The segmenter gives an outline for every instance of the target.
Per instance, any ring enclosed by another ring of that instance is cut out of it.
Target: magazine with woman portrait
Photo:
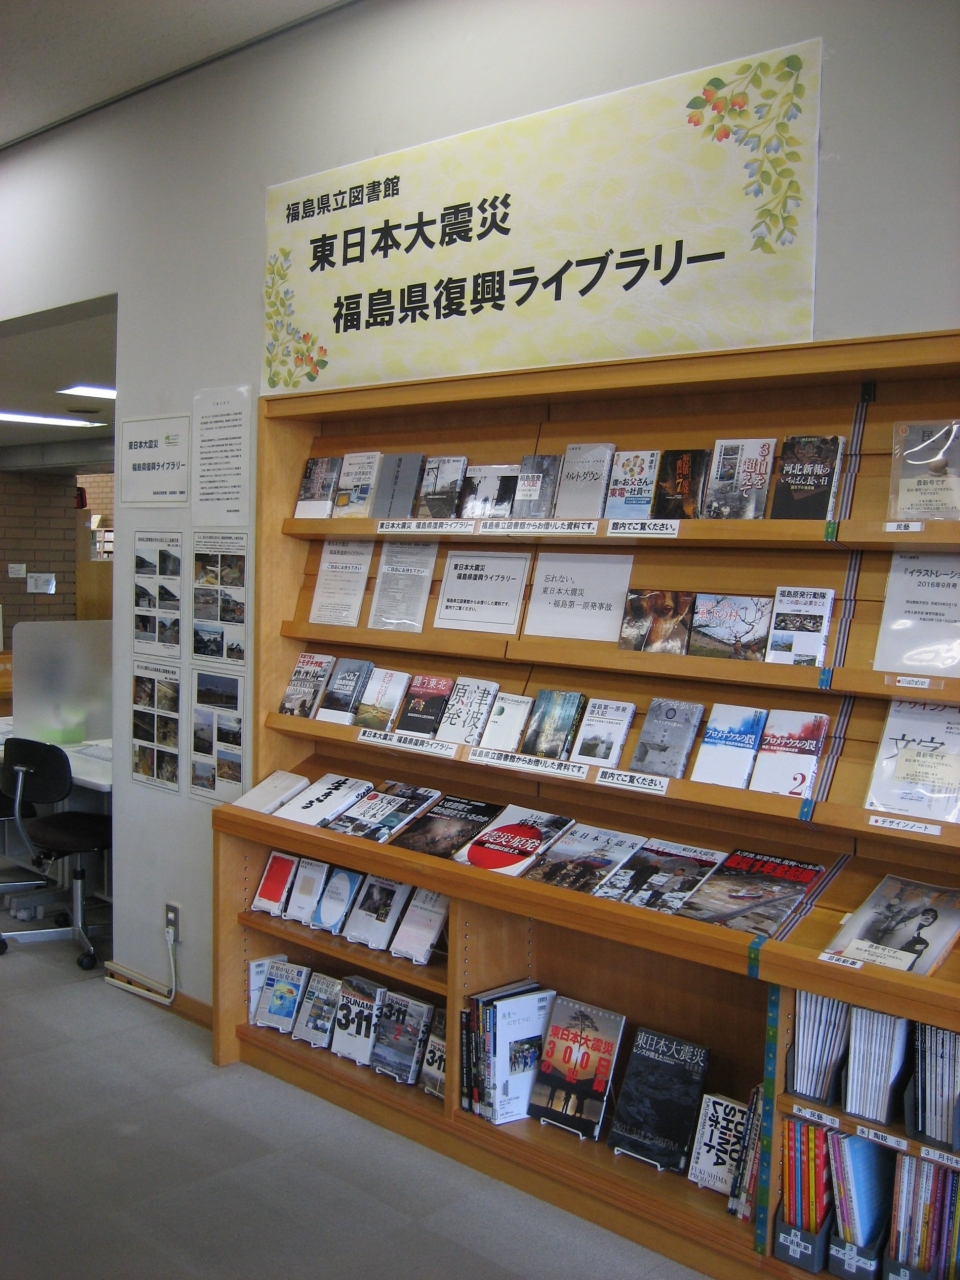
[[[946,959],[960,931],[960,890],[927,884],[889,874],[846,921],[827,947],[824,954],[859,961],[865,961],[922,975],[929,975]]]

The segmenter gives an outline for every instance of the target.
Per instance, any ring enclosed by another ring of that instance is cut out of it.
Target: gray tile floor
[[[580,1280],[584,1274],[602,1274],[606,1280],[699,1280],[698,1274],[241,1064],[218,1070],[210,1062],[210,1034],[102,981],[102,970],[84,974],[74,965],[75,947],[68,943],[26,947],[13,944],[0,961],[0,1276],[28,1280],[176,1280],[180,1277],[283,1280],[453,1280]]]

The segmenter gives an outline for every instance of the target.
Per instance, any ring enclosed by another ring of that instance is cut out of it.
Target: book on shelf
[[[524,878],[591,895],[608,874],[644,845],[646,838],[622,832],[600,828],[578,822],[545,851],[538,855],[533,863],[523,874]]]
[[[775,438],[760,439],[737,439],[717,440],[714,446],[703,503],[702,518],[717,519],[761,519],[764,515],[776,446]]]
[[[432,583],[438,547],[436,542],[387,542],[381,544],[381,552],[367,624],[368,629],[421,633]]]
[[[321,557],[308,616],[309,623],[324,626],[357,628],[374,549],[373,541],[326,539],[322,544]]]
[[[850,1007],[846,1002],[798,989],[796,993],[793,1079],[793,1093],[824,1103],[830,1102],[838,1069],[846,1054],[849,1041]]]
[[[702,1098],[699,1118],[693,1142],[687,1175],[690,1181],[729,1197],[744,1143],[748,1107],[733,1099],[722,1095],[705,1093]]]
[[[292,1034],[292,1039],[305,1041],[315,1048],[329,1049],[340,1000],[341,980],[315,971],[311,976]]]
[[[354,723],[358,727],[371,729],[382,732],[389,732],[398,713],[400,705],[410,683],[410,674],[394,670],[375,667],[369,676],[355,714]]]
[[[610,873],[594,892],[594,896],[619,901],[631,906],[641,907],[669,914],[676,913],[692,894],[727,857],[727,853],[648,837],[641,848],[632,854]]]
[[[726,704],[714,704],[707,723],[691,776],[691,781],[744,789],[748,786],[768,712],[764,709],[737,706]]]
[[[268,968],[256,1013],[256,1026],[275,1028],[285,1034],[291,1032],[308,982],[310,971],[309,967],[273,960]]]
[[[633,565],[632,555],[541,551],[537,558],[523,629],[524,636],[561,636],[566,640],[583,640],[611,643],[618,641],[622,616]]]
[[[387,950],[407,901],[413,892],[413,886],[369,873],[365,878],[343,930],[347,941],[365,944],[372,950]]]
[[[420,1085],[428,1095],[443,1099],[445,1095],[446,1042],[446,1009],[441,1006],[435,1009],[427,1042],[420,1074]]]
[[[330,869],[329,864],[304,857],[300,861],[282,914],[283,918],[297,921],[305,925],[309,924],[318,903]]]
[[[926,554],[894,552],[887,579],[882,615],[873,665],[875,670],[934,676],[953,676],[960,667],[960,644],[956,641],[960,630],[960,600],[952,585],[960,581],[960,554]]]
[[[786,1118],[783,1122],[783,1158],[782,1162],[783,1194],[781,1212],[784,1224],[817,1235],[823,1227],[832,1208],[833,1197],[827,1148],[827,1130],[817,1125]]]
[[[728,1214],[751,1221],[757,1174],[759,1170],[759,1154],[762,1129],[763,1086],[755,1086],[750,1095],[744,1129],[744,1138],[735,1166],[727,1207]],[[758,1158],[754,1166],[755,1154]]]
[[[420,1072],[434,1010],[433,1005],[405,994],[388,991],[377,1026],[370,1064],[378,1073],[388,1075],[399,1083],[411,1086],[415,1085]]]
[[[498,1125],[526,1118],[532,1089],[543,1051],[543,1040],[556,994],[554,990],[537,990],[494,999],[484,1008],[485,1085],[485,1101],[480,1113],[493,1124]]]
[[[375,669],[374,664],[368,660],[340,657],[336,661],[315,714],[317,720],[348,725],[353,725],[368,682]]]
[[[634,703],[613,701],[591,697],[587,702],[574,744],[569,756],[570,761],[576,763],[594,764],[613,768],[617,767],[636,709]]]
[[[337,774],[329,773],[324,775],[277,812],[275,816],[317,827],[323,827],[351,807],[374,787],[366,781]]]
[[[809,897],[825,874],[823,864],[802,863],[776,855],[761,855],[737,849],[702,883],[679,909],[678,915],[764,937],[780,936],[784,924]]]
[[[779,587],[775,597],[765,660],[770,663],[821,667],[825,664],[827,643],[836,593],[830,589]]]
[[[620,648],[652,653],[687,654],[693,618],[695,593],[679,591],[657,591],[642,589],[628,589],[626,596],[619,640]]]
[[[447,677],[418,675],[413,677],[401,704],[395,725],[395,732],[427,738],[433,738],[439,725],[454,685],[454,679]]]
[[[633,757],[629,766],[631,771],[682,779],[704,710],[704,705],[655,697],[651,702],[643,722]]]
[[[269,967],[272,962],[285,962],[289,959],[286,953],[276,953],[268,956],[246,961],[246,967],[248,1002],[248,1023],[254,1025],[260,998]]]
[[[894,1089],[909,1058],[910,1022],[905,1018],[854,1006],[850,1013],[849,1050],[845,1080],[844,1109],[847,1113],[883,1124],[889,1123]]]
[[[442,794],[440,790],[387,780],[379,790],[370,792],[349,809],[330,822],[329,830],[385,844],[429,808]]]
[[[343,461],[342,457],[325,457],[321,458],[309,458],[306,462],[294,514],[295,518],[327,519],[332,516],[338,482]]]
[[[467,466],[458,501],[457,516],[463,519],[505,519],[510,517],[520,472],[520,464],[490,464],[490,465]]]
[[[535,810],[522,805],[508,804],[495,819],[453,855],[453,861],[513,876],[519,876],[531,865],[535,859],[574,824],[574,819]]]
[[[435,736],[438,740],[474,746],[478,744],[488,721],[499,687],[497,682],[460,676],[456,680],[448,699]]]
[[[660,455],[660,450],[620,451],[614,455],[603,515],[607,519],[620,519],[637,520],[649,518]]]
[[[902,422],[894,424],[888,520],[895,521],[960,520],[960,420],[948,419],[925,422]]]
[[[955,1273],[957,1253],[960,1246],[960,1215],[957,1211],[957,1198],[960,1191],[960,1173],[933,1162],[899,1152],[895,1175],[888,1255],[892,1264],[889,1269],[890,1277],[901,1275],[903,1267],[938,1280]]]
[[[534,701],[532,697],[499,691],[496,696],[486,725],[480,740],[480,745],[485,748],[514,753],[519,744]]]
[[[417,519],[450,519],[455,516],[460,492],[467,467],[467,458],[463,456],[433,456],[427,458],[416,511]]]
[[[603,513],[615,449],[614,444],[602,443],[569,444],[564,453],[554,510],[554,518],[564,520],[599,519]]]
[[[422,453],[383,454],[370,511],[370,518],[404,520],[412,516],[425,468],[425,457]]]
[[[770,598],[702,593],[697,593],[687,654],[694,656],[754,661],[763,661],[766,653],[773,603]]]
[[[301,775],[282,770],[277,770],[232,802],[235,806],[267,814],[272,814],[285,804],[294,798],[309,785],[309,779]]]
[[[537,694],[521,745],[521,753],[550,759],[567,760],[586,705],[587,697],[577,692],[542,689]]]
[[[345,454],[343,460],[333,504],[333,518],[370,518],[374,496],[383,455],[378,452]]]
[[[550,519],[553,514],[562,461],[561,455],[526,455],[522,458],[511,515],[515,519]]]
[[[960,1033],[921,1023],[916,1026],[914,1057],[915,1083],[915,1100],[914,1122],[918,1133],[923,1137],[950,1149],[954,1149],[955,1120],[960,1092]]]
[[[661,454],[651,507],[651,516],[656,519],[696,519],[700,517],[705,487],[711,463],[712,451],[708,450],[665,450]]]
[[[408,960],[417,965],[427,964],[442,933],[448,917],[449,900],[445,895],[422,888],[416,888],[390,945],[391,955]]]
[[[281,915],[296,872],[299,860],[296,856],[273,850],[270,855],[250,907],[251,911],[262,911],[274,916]]]
[[[326,931],[338,936],[342,931],[346,920],[364,878],[362,873],[343,868],[334,868],[330,874],[325,887],[310,922],[310,928]]]
[[[448,795],[442,797],[428,812],[413,822],[392,841],[393,846],[448,859],[502,813],[504,806],[458,796]]]
[[[830,716],[814,713],[770,709],[766,720],[749,786],[751,791],[785,795],[807,799],[812,797],[819,761],[824,749],[830,725]]]
[[[332,1053],[351,1059],[361,1065],[369,1065],[373,1051],[377,1028],[388,992],[385,987],[359,974],[343,978],[331,1046]]]
[[[957,822],[960,817],[960,706],[896,700],[890,703],[875,762],[866,800],[867,809],[933,821]]]
[[[845,437],[794,436],[783,441],[770,514],[770,519],[811,519],[827,521],[832,520],[838,490],[845,444]]]
[[[490,1071],[490,1028],[486,1018],[486,1009],[496,999],[540,989],[533,979],[525,978],[474,994],[469,998],[468,1005],[461,1015],[461,1108],[479,1116],[487,1114],[489,1103]]]
[[[943,887],[907,879],[898,875],[887,875],[870,895],[846,920],[825,949],[826,953],[924,975],[932,973],[947,957],[960,931],[960,890]]]
[[[279,713],[311,719],[315,714],[335,661],[334,656],[304,652],[298,658],[279,708]]]
[[[600,1135],[625,1019],[620,1014],[558,994],[550,1012],[543,1051],[531,1092],[528,1113],[530,1117],[572,1130],[584,1138],[597,1140]]]

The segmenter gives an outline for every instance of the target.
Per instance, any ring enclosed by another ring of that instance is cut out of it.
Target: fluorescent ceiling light
[[[0,411],[0,422],[6,422],[20,424],[71,427],[83,428],[105,426],[109,424],[101,422],[89,422],[77,419],[28,414],[20,414]]]
[[[117,392],[113,389],[80,384],[61,390],[57,394],[71,394],[95,399],[116,400]]]

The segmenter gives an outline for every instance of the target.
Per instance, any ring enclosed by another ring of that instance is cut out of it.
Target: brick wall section
[[[0,472],[0,602],[3,608],[4,646],[11,649],[13,625],[21,621],[76,619],[76,478],[72,475],[48,475],[33,473]],[[55,572],[57,590],[54,596],[26,594],[26,580],[9,579],[7,565],[11,563],[26,563],[28,572]]]
[[[104,525],[109,528],[113,528],[114,494],[114,474],[112,473],[77,475],[77,485],[86,490],[88,508],[93,513],[99,513],[105,517]]]

